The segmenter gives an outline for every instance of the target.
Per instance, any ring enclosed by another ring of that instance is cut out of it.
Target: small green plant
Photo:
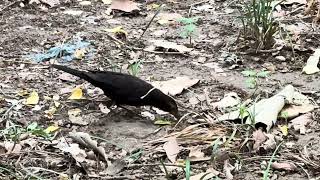
[[[246,77],[248,77],[246,81],[245,81],[248,88],[254,89],[258,87],[259,83],[259,79],[261,78],[265,78],[268,77],[268,76],[270,72],[268,71],[262,71],[258,72],[254,70],[248,70],[240,72]]]
[[[274,43],[273,35],[277,33],[279,29],[275,19],[272,16],[272,11],[276,5],[272,5],[272,0],[251,0],[251,3],[247,5],[242,13],[241,19],[243,26],[243,36],[247,39],[253,39],[255,42],[255,46],[259,49],[267,49],[271,48]]]
[[[181,33],[180,34],[181,37],[184,38],[189,38],[189,44],[192,45],[192,36],[193,38],[196,34],[197,27],[195,23],[198,21],[198,18],[194,17],[192,18],[180,18],[178,21],[183,24]]]
[[[129,72],[131,75],[136,76],[137,76],[137,75],[139,72],[141,68],[141,61],[139,60],[135,62],[134,62],[128,66]]]

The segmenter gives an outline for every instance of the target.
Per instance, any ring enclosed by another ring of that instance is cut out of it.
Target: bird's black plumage
[[[176,102],[170,97],[159,90],[155,88],[150,84],[132,75],[115,72],[107,71],[90,71],[86,72],[77,70],[64,66],[53,64],[52,67],[63,71],[79,77],[89,82],[93,85],[102,89],[105,95],[109,97],[115,104],[120,105],[124,105],[139,106],[148,105],[156,107],[164,111],[169,112],[178,118],[178,110]]]

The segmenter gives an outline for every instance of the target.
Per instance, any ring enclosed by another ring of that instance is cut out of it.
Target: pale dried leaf
[[[296,168],[295,164],[288,162],[283,162],[281,163],[275,162],[271,164],[271,166],[273,169],[282,170],[291,171],[295,171],[297,170],[297,166]]]
[[[87,156],[85,151],[79,147],[79,144],[71,143],[66,142],[64,138],[61,138],[59,142],[55,147],[63,151],[64,152],[70,153],[74,159],[78,162],[83,162]]]
[[[193,49],[191,48],[187,48],[186,46],[182,45],[178,45],[177,43],[171,42],[164,40],[152,40],[149,42],[152,42],[155,49],[156,48],[162,48],[169,52],[172,51],[176,52],[185,53],[189,52]],[[149,51],[149,48],[148,49]]]
[[[199,146],[195,146],[197,147],[193,147],[190,149],[189,156],[189,157],[191,161],[195,159],[199,159],[200,157],[200,159],[204,158],[204,156],[205,154],[201,151],[201,147]]]
[[[199,79],[192,79],[188,77],[175,77],[177,78],[166,81],[158,81],[152,82],[152,85],[157,88],[161,90],[162,92],[166,94],[170,94],[172,96],[182,93],[183,90],[192,86],[198,83],[199,81]]]
[[[163,149],[164,149],[169,160],[173,163],[175,163],[176,159],[177,156],[180,151],[180,148],[175,137],[170,137],[167,142],[163,145]]]
[[[9,141],[5,141],[7,142],[4,142],[4,146],[6,150],[7,155],[8,154],[11,154],[20,153],[20,152],[22,148],[23,147],[19,144],[14,142]]]
[[[259,129],[255,131],[254,131],[252,135],[253,137],[254,142],[255,142],[253,146],[253,150],[258,150],[258,149],[267,139],[267,137],[264,132],[260,129]]]
[[[120,173],[122,169],[126,167],[126,162],[124,160],[120,159],[121,160],[117,160],[110,165],[108,167],[106,170],[106,174],[111,175],[115,175],[119,173],[119,171]]]
[[[312,116],[311,113],[307,113],[309,114],[305,114],[298,117],[290,121],[289,126],[289,128],[293,127],[295,131],[300,131],[300,134],[305,134],[306,132],[306,126],[310,123],[311,123],[313,119],[312,120]]]
[[[315,106],[311,104],[307,104],[303,105],[299,105],[301,106],[293,105],[289,105],[282,109],[280,113],[278,114],[282,115],[280,114],[285,114],[285,118],[291,119],[292,118],[296,117],[300,114],[302,114],[310,112],[314,110],[315,108]]]
[[[57,77],[60,79],[66,81],[74,82],[79,79],[77,76],[72,75],[68,73],[62,72],[64,73],[62,73]]]
[[[137,3],[134,2],[130,0],[113,0],[110,7],[113,10],[118,10],[126,12],[131,12],[135,10],[140,10],[137,4]]]
[[[276,143],[274,135],[270,134],[265,134],[267,137],[268,138],[267,141],[266,140],[263,144],[263,148],[268,151],[269,150],[274,150],[276,147],[277,143]]]
[[[213,106],[218,108],[219,109],[224,109],[229,107],[233,107],[237,105],[241,102],[241,98],[236,94],[238,93],[232,92],[225,94],[223,99],[222,99],[218,102],[212,104]]]

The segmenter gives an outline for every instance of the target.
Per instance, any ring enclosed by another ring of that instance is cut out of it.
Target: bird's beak
[[[178,111],[171,111],[170,113],[177,119],[179,120],[181,117],[181,116]]]

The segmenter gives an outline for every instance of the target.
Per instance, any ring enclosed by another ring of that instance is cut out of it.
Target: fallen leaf
[[[255,131],[254,131],[252,135],[253,137],[254,142],[253,149],[254,150],[258,150],[258,149],[267,139],[267,137],[264,132],[260,129],[259,129]]]
[[[236,94],[238,93],[232,92],[225,94],[223,99],[222,99],[218,102],[212,104],[215,108],[217,107],[219,109],[224,109],[229,107],[233,107],[239,104],[240,104],[241,100],[241,98]]]
[[[286,125],[281,125],[283,126],[279,125],[278,126],[284,136],[287,136],[288,134],[288,126]]]
[[[59,129],[59,127],[55,125],[50,125],[52,126],[47,127],[44,131],[49,134],[50,133],[51,133]]]
[[[180,152],[180,148],[175,137],[170,137],[167,142],[163,145],[163,149],[164,149],[169,160],[173,163],[177,162],[176,161],[176,158],[179,152]]]
[[[74,159],[78,162],[83,162],[87,156],[85,151],[79,147],[79,144],[71,143],[66,142],[64,138],[61,138],[59,142],[55,147],[63,151],[64,152],[70,153]]]
[[[275,139],[274,135],[270,134],[265,134],[267,137],[268,138],[267,141],[266,140],[263,144],[263,148],[267,151],[270,150],[274,150],[276,148],[277,144],[275,140]]]
[[[106,172],[106,174],[111,175],[115,175],[119,173],[119,172],[126,167],[126,162],[124,160],[120,159],[121,160],[117,160],[107,167]]]
[[[306,132],[306,126],[310,123],[311,123],[313,119],[312,120],[312,116],[311,113],[307,113],[309,114],[300,115],[302,116],[297,117],[289,122],[289,128],[293,127],[295,131],[300,131],[300,134],[305,134]]]
[[[38,104],[39,100],[39,97],[37,92],[35,91],[33,91],[27,99],[25,104],[30,105],[34,105]]]
[[[82,117],[81,115],[80,117],[81,110],[77,108],[76,109],[72,109],[68,111],[69,119],[70,120],[72,124],[81,125],[87,125],[88,123],[89,122],[85,122]]]
[[[68,73],[62,72],[64,73],[62,73],[57,77],[60,79],[64,81],[67,81],[74,82],[78,79],[80,79],[76,76],[74,76]]]
[[[71,95],[68,99],[76,100],[81,99],[82,99],[83,95],[82,89],[78,87],[74,89],[73,90]]]
[[[7,141],[5,143],[4,141],[4,146],[7,152],[5,153],[9,154],[16,153],[20,153],[20,152],[22,148],[22,146],[18,143]]]
[[[200,146],[195,146],[197,147],[193,147],[190,149],[189,156],[190,161],[195,161],[199,159],[203,159],[205,155],[201,150]]]
[[[114,34],[124,34],[126,36],[129,34],[121,27],[123,26],[118,26],[112,29],[105,29],[106,32],[110,32]]]
[[[112,2],[110,8],[113,10],[118,10],[126,12],[131,12],[135,10],[140,10],[137,5],[138,4],[130,0],[112,0]]]
[[[153,43],[153,45],[146,48],[146,50],[150,50],[153,51],[159,49],[161,50],[159,51],[163,51],[163,49],[168,52],[173,52],[186,53],[191,51],[193,49],[191,48],[187,48],[187,47],[183,45],[179,45],[173,42],[171,42],[164,40],[152,40],[149,42]]]
[[[170,94],[172,96],[182,93],[183,90],[192,86],[198,83],[199,81],[199,79],[191,79],[188,77],[175,77],[177,78],[166,81],[156,81],[152,82],[152,85],[157,88],[161,90],[162,92],[166,94]]]
[[[304,67],[302,72],[306,73],[307,74],[313,74],[320,71],[318,67],[317,66],[319,61],[320,55],[320,49],[316,49],[314,53],[311,55],[307,61],[306,66]]]
[[[296,168],[295,164],[287,162],[277,163],[279,162],[273,162],[271,165],[271,166],[273,169],[282,170],[291,171],[295,171],[297,170],[297,166]]]
[[[299,105],[301,106],[293,105],[289,105],[282,109],[280,113],[278,114],[285,114],[285,117],[282,118],[285,118],[290,119],[296,117],[300,114],[304,114],[312,111],[315,109],[315,106],[311,104],[307,104],[303,105]]]
[[[190,180],[208,180],[215,179],[215,177],[216,177],[221,173],[211,168],[206,171],[207,172],[200,173],[196,175],[190,176]],[[182,179],[185,180],[187,179]]]

